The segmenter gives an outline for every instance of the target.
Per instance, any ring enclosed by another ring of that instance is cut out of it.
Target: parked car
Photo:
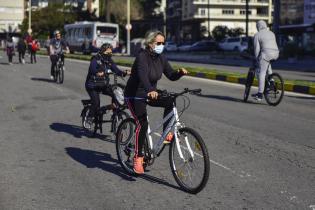
[[[220,49],[228,51],[235,51],[242,52],[248,48],[248,39],[245,37],[229,37],[231,38],[226,38],[219,43],[219,45]]]
[[[177,47],[176,43],[169,41],[170,42],[166,42],[165,45],[165,50],[169,52],[176,51],[177,51],[178,48]]]
[[[178,46],[178,51],[189,51],[191,46],[192,46],[192,43],[187,42],[189,43],[184,43]]]
[[[191,46],[189,50],[192,51],[213,51],[217,50],[217,43],[214,41],[201,41],[197,42],[192,45]]]

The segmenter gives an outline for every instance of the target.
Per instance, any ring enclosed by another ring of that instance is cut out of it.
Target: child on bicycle
[[[146,34],[145,42],[146,48],[139,53],[133,65],[131,75],[127,83],[125,90],[125,95],[127,99],[128,107],[136,121],[137,126],[136,133],[136,145],[133,166],[135,173],[142,174],[144,173],[143,162],[143,146],[148,126],[147,115],[147,111],[146,109],[147,103],[151,106],[160,107],[164,107],[164,116],[165,116],[172,111],[172,100],[169,98],[158,98],[157,83],[161,78],[163,73],[169,80],[176,81],[189,72],[183,68],[177,71],[173,70],[163,53],[165,39],[165,35],[159,31],[154,31]],[[138,100],[134,97],[144,98],[148,97],[150,101]],[[173,134],[170,133],[167,138],[169,141],[173,139]],[[163,128],[164,130],[168,122],[165,122]]]
[[[108,43],[104,43],[101,47],[97,54],[91,58],[89,69],[88,73],[86,78],[85,87],[91,99],[92,104],[87,121],[87,123],[91,124],[93,122],[95,115],[100,107],[100,92],[113,98],[114,97],[113,93],[109,84],[109,77],[107,73],[106,73],[109,68],[112,72],[120,76],[126,76],[130,72],[127,70],[123,71],[119,69],[112,59],[112,45]]]
[[[256,70],[259,82],[258,87],[258,92],[259,93],[251,95],[253,96],[255,100],[261,101],[262,99],[265,86],[265,77],[268,70],[268,74],[272,74],[272,70],[271,68],[270,61],[275,60],[279,57],[279,50],[277,45],[276,40],[275,34],[267,29],[267,25],[265,21],[261,20],[257,22],[256,26],[258,31],[254,36],[254,48],[255,56],[257,63],[258,66]]]

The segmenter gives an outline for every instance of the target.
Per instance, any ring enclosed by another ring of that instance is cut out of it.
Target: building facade
[[[99,17],[99,10],[100,0],[32,0],[32,9],[38,9],[46,7],[50,4],[52,3],[57,4],[55,3],[63,4],[67,6],[71,6],[81,8],[81,10],[87,10],[91,12],[93,12],[95,9],[95,13],[96,17]]]
[[[16,33],[20,32],[18,25],[22,23],[22,22],[24,18],[24,13],[25,9],[24,0],[13,0],[15,1],[9,0],[1,0],[0,9],[0,34],[12,33]]]
[[[315,51],[315,0],[280,0],[280,33],[282,38],[281,41],[281,45],[286,45],[287,42],[292,42],[296,43],[300,47],[301,47],[306,51]]]
[[[168,14],[168,20],[180,15],[181,23],[181,34],[183,39],[190,38],[194,40],[200,38],[201,33],[209,34],[216,26],[221,25],[226,26],[229,28],[243,28],[245,32],[246,24],[246,0],[185,0],[179,1],[173,0],[169,0],[167,6]],[[268,24],[272,24],[272,13],[273,7],[272,0],[249,0],[249,15],[248,32],[250,36],[256,33],[256,22],[259,20],[265,20]]]

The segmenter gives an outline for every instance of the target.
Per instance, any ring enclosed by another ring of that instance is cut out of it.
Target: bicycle
[[[63,83],[64,79],[64,63],[61,58],[61,54],[57,54],[57,62],[55,66],[54,73],[54,82],[61,84]]]
[[[113,93],[112,102],[114,106],[112,108],[112,105],[102,106],[100,108],[96,113],[96,115],[92,124],[89,123],[87,119],[88,119],[89,113],[91,109],[91,100],[81,100],[81,101],[83,105],[83,109],[81,112],[82,123],[82,127],[88,131],[93,133],[94,136],[97,132],[99,129],[101,134],[103,132],[102,127],[103,123],[111,123],[111,129],[110,131],[115,134],[117,130],[117,125],[124,119],[128,118],[129,114],[128,113],[124,111],[127,107],[124,100],[124,96],[123,94],[125,86],[117,82],[117,77],[118,77],[115,73],[114,75],[114,83],[110,85],[110,87]],[[107,112],[112,110],[112,114],[108,120],[104,120],[104,116]],[[114,74],[110,71],[108,71],[107,74]]]
[[[185,191],[189,193],[195,194],[201,191],[205,186],[208,180],[210,171],[210,163],[208,151],[202,138],[197,131],[185,126],[179,119],[185,110],[189,107],[190,103],[189,98],[183,94],[187,93],[196,94],[201,93],[201,89],[191,90],[186,88],[181,93],[170,93],[164,92],[162,97],[171,97],[173,101],[173,109],[154,130],[151,129],[149,124],[144,145],[144,169],[154,163],[155,158],[159,157],[166,145],[162,142],[170,131],[174,134],[173,138],[169,145],[169,161],[172,173],[179,186]],[[135,151],[135,135],[136,123],[133,118],[127,118],[121,122],[118,128],[116,136],[116,150],[119,162],[124,170],[131,175],[137,175],[133,170],[133,159]],[[153,146],[152,134],[156,132],[167,120],[170,120],[167,126],[158,141],[157,140]],[[184,96],[184,107],[179,114],[176,105],[176,99],[180,96]],[[197,178],[193,177],[193,175],[197,175],[193,172],[199,173]],[[197,169],[199,162],[201,166],[201,169]],[[186,105],[186,100],[188,100],[188,105]]]
[[[273,73],[268,75],[268,71],[270,64],[271,66],[271,62],[270,60],[267,70],[265,81],[265,88],[263,93],[264,97],[265,98],[267,103],[272,106],[277,106],[281,101],[283,97],[284,93],[284,83],[282,77],[277,73]],[[251,87],[253,84],[256,72],[255,72],[257,65],[255,60],[253,60],[252,65],[249,69],[246,79],[245,84],[245,89],[243,99],[244,102],[247,102],[250,92]]]

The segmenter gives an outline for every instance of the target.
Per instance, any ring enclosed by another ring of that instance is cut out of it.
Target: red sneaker
[[[134,159],[133,168],[134,172],[138,174],[144,174],[143,161],[143,157],[135,157]]]

